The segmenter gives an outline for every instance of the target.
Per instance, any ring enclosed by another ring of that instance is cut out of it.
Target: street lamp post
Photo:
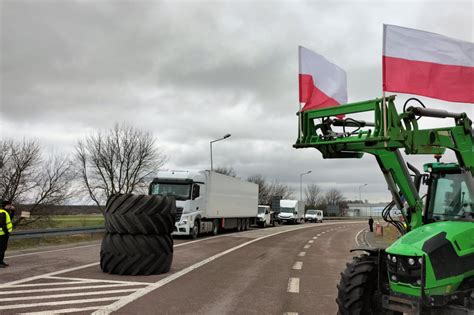
[[[361,188],[366,186],[369,184],[362,184],[364,185],[360,185],[359,188],[359,199],[361,203],[361,207],[363,203],[361,197]],[[367,215],[367,208],[366,210],[366,217]]]
[[[231,135],[232,134],[227,134],[225,135],[221,138],[211,141],[210,142],[210,151],[211,167],[211,171],[213,171],[213,165],[212,148],[212,144],[215,142],[229,138]]]
[[[302,179],[303,175],[306,175],[311,173],[312,171],[310,170],[308,171],[300,174],[300,200],[304,199],[302,197]]]

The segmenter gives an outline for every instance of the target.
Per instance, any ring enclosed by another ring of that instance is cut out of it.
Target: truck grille
[[[183,211],[183,207],[176,207],[176,215],[175,222],[179,222],[181,218]]]

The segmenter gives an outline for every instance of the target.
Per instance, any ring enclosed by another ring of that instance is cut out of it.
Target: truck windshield
[[[259,214],[264,213],[265,213],[266,207],[258,207],[258,212]]]
[[[313,215],[318,214],[318,211],[314,210],[307,210],[306,214],[310,214]]]
[[[191,184],[167,183],[153,183],[151,186],[151,195],[174,196],[178,200],[186,200],[190,199],[191,191]]]
[[[432,218],[435,220],[472,219],[474,215],[474,197],[472,191],[469,191],[468,187],[467,178],[468,174],[464,173],[458,173],[456,174],[441,174],[439,178],[436,179],[432,187],[432,196],[434,197],[430,207]]]
[[[281,213],[292,213],[296,210],[293,208],[281,207],[280,210]]]

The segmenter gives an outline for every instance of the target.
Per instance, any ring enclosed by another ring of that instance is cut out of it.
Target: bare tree
[[[342,203],[345,199],[342,193],[342,192],[335,188],[333,188],[326,192],[326,193],[324,196],[324,200],[326,205],[338,205]]]
[[[233,177],[235,177],[237,176],[236,172],[233,167],[217,167],[214,171],[221,174]]]
[[[315,184],[310,184],[306,187],[305,191],[306,199],[306,205],[312,208],[317,208],[321,204],[322,192],[319,186]]]
[[[35,140],[27,140],[17,141],[9,139],[7,140],[0,140],[0,159],[1,163],[0,174],[0,194],[2,199],[6,199],[22,205],[29,204],[28,209],[33,215],[38,213],[49,205],[56,205],[61,204],[71,197],[71,185],[73,178],[73,174],[70,161],[66,156],[58,155],[54,155],[46,159],[42,159],[40,146]],[[14,223],[17,224],[23,219],[16,217]]]
[[[294,193],[288,185],[280,183],[278,180],[274,180],[270,185],[270,189],[269,187],[270,193],[269,192],[270,198],[271,198],[275,196],[279,196],[283,199],[289,199],[293,198]]]
[[[100,132],[93,134],[78,142],[76,149],[76,159],[84,188],[95,203],[100,208],[110,195],[117,193],[129,193],[142,192],[146,187],[149,176],[163,166],[167,158],[159,151],[155,144],[155,140],[151,134],[134,128],[125,124],[116,124],[113,128],[105,132]]]

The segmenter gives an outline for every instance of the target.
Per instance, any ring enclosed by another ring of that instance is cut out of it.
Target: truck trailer
[[[257,215],[258,203],[258,185],[236,178],[207,170],[193,171],[159,171],[156,178],[150,183],[149,193],[155,195],[174,196],[176,200],[177,214],[173,235],[185,235],[196,239],[200,234],[209,233],[217,235],[220,230],[233,229],[240,231],[247,230],[251,224],[255,224]]]

